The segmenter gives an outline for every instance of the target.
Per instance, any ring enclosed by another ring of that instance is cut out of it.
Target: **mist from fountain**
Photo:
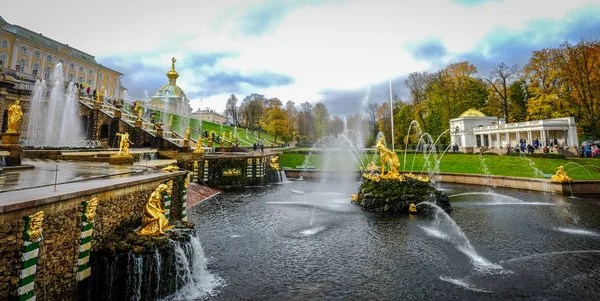
[[[44,80],[36,82],[31,100],[31,106],[26,140],[28,145],[42,147],[56,147],[79,146],[84,137],[81,131],[82,128],[78,110],[79,106],[77,98],[78,88],[72,83],[68,83],[66,91],[62,64],[58,63],[55,67],[52,77],[52,88],[48,100],[45,96],[48,88]]]

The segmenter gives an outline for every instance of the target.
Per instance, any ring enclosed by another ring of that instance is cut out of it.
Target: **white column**
[[[34,53],[36,49],[30,49],[32,48],[31,46],[28,53],[29,59],[28,67],[28,71],[27,73],[31,74],[32,72],[32,67],[33,53]]]
[[[496,135],[496,145],[498,148],[502,148],[502,144],[500,138],[500,133],[497,132]]]
[[[532,134],[530,130],[527,132],[528,138],[528,144],[533,144],[532,141],[533,141],[532,136]]]
[[[545,139],[544,130],[540,130],[540,148],[543,148],[541,147],[545,146]]]
[[[517,142],[519,142],[521,138],[520,136],[520,132],[518,130],[516,133],[516,138]]]
[[[38,77],[43,79],[43,77],[45,70],[46,56],[47,56],[45,52],[43,51],[41,51],[42,59],[42,63],[39,72]]]
[[[16,39],[13,44],[13,48],[12,57],[10,61],[10,69],[16,69],[16,67],[18,56],[20,44],[20,40],[18,39]]]
[[[98,69],[96,66],[94,76],[94,84],[96,88],[98,94],[100,91],[99,86],[97,80],[98,73]]]

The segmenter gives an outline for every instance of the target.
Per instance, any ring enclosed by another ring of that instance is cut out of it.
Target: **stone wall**
[[[99,199],[92,234],[91,251],[104,248],[103,242],[118,230],[127,227],[133,228],[139,225],[143,211],[143,207],[151,193],[163,182],[173,179],[173,203],[179,205],[171,206],[171,224],[181,217],[181,192],[186,172],[175,172],[173,173],[160,173],[132,178],[106,180],[106,186],[100,185],[90,189],[58,195],[53,194],[46,198],[39,198],[13,205],[0,206],[0,300],[5,300],[12,296],[16,296],[19,283],[19,275],[22,263],[23,247],[22,235],[25,224],[22,218],[40,211],[45,211],[43,226],[43,237],[40,244],[34,290],[38,300],[71,300],[75,298],[77,287],[78,260],[83,209],[82,202],[95,198]]]

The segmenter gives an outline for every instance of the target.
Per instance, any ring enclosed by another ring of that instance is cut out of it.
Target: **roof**
[[[0,27],[4,25],[9,24],[7,21],[5,21],[0,15]]]
[[[459,118],[466,117],[485,117],[487,116],[483,113],[474,108],[472,108],[460,114]]]

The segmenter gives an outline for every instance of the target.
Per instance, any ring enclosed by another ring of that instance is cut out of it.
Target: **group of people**
[[[526,153],[525,152],[533,154],[537,149],[542,148],[542,153],[548,153],[552,151],[552,147],[558,147],[558,141],[556,137],[547,141],[546,145],[543,145],[538,138],[534,139],[532,143],[528,144],[526,139],[521,138],[518,143],[514,148],[509,144],[506,145],[507,152],[515,151],[520,152]]]
[[[600,156],[600,150],[598,146],[587,142],[583,142],[581,146],[579,147],[578,151],[578,155],[582,158],[599,158]]]
[[[260,149],[260,152],[263,153],[264,153],[264,147],[263,143],[259,141],[259,142],[253,144],[253,151],[255,152]]]

